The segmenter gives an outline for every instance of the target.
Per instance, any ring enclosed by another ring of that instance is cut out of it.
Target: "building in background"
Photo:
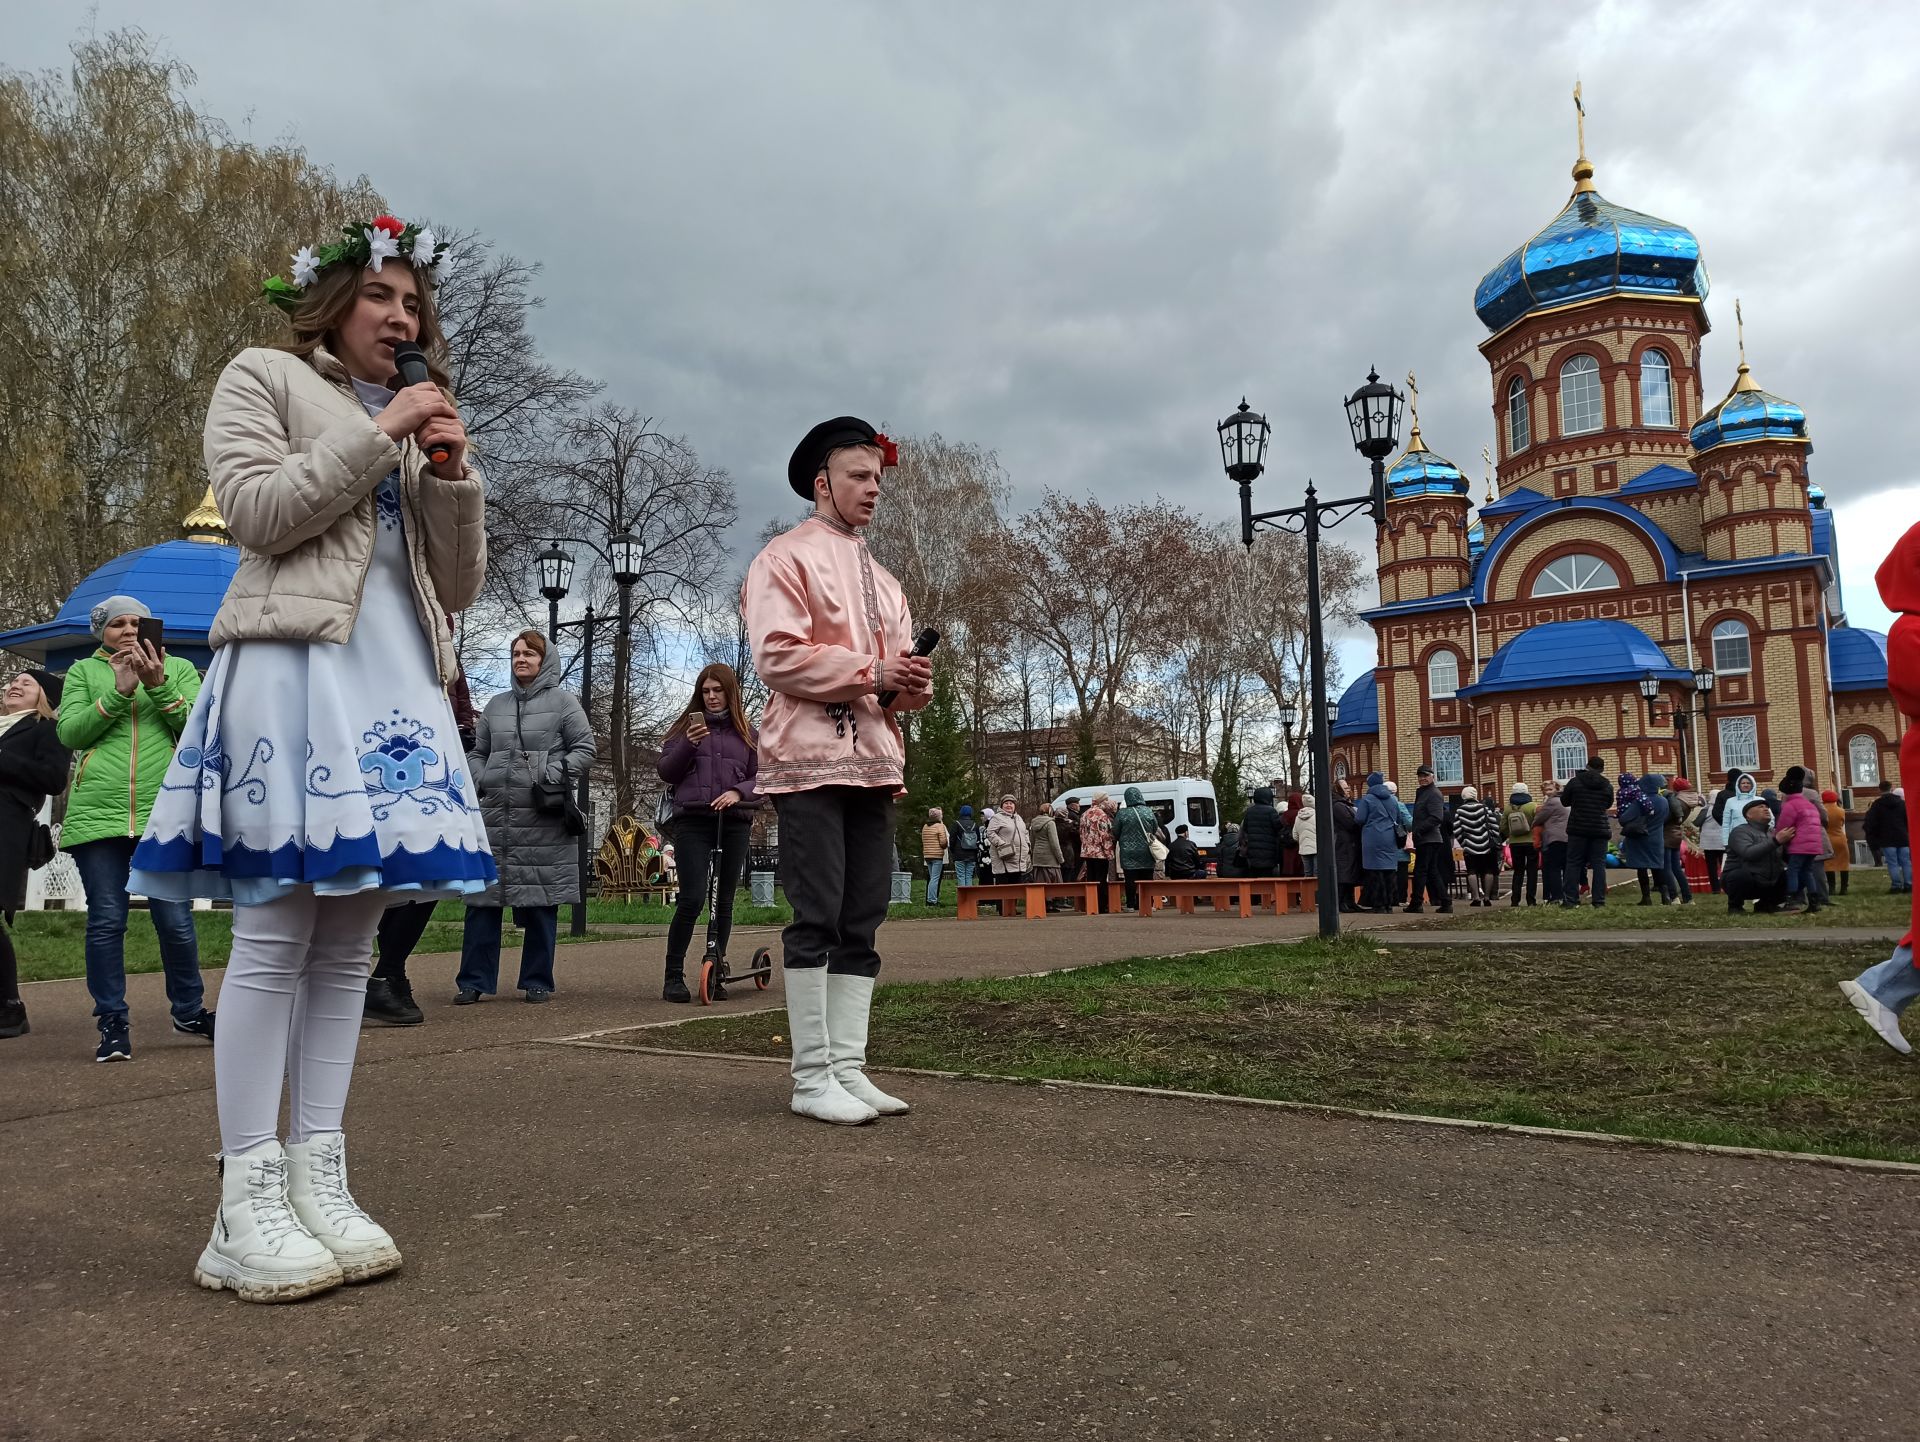
[[[1624,208],[1598,194],[1583,142],[1566,208],[1483,277],[1475,294],[1498,438],[1497,486],[1473,516],[1463,470],[1426,446],[1415,409],[1408,449],[1389,470],[1388,524],[1377,533],[1381,605],[1364,614],[1377,636],[1377,667],[1348,687],[1333,734],[1336,775],[1378,769],[1406,784],[1426,760],[1444,787],[1564,778],[1595,754],[1614,772],[1684,772],[1704,785],[1736,766],[1771,782],[1796,763],[1857,792],[1897,777],[1901,720],[1887,689],[1885,636],[1847,625],[1833,515],[1808,472],[1812,445],[1802,408],[1760,387],[1742,356],[1730,391],[1708,406],[1699,368],[1709,282],[1697,239],[1684,227]],[[1712,692],[1696,693],[1695,670],[1714,672]]]

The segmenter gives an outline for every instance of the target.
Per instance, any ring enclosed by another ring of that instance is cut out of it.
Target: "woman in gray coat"
[[[498,884],[468,900],[456,1004],[469,1005],[497,990],[503,906],[513,906],[515,922],[524,932],[518,986],[529,1003],[544,1003],[552,996],[558,905],[582,899],[577,837],[567,832],[565,815],[544,811],[537,805],[535,781],[561,784],[569,794],[595,758],[592,732],[580,701],[559,686],[560,667],[543,634],[529,630],[513,638],[511,657],[513,685],[490,699],[479,718],[475,748],[467,760],[481,799],[481,811],[500,878]]]

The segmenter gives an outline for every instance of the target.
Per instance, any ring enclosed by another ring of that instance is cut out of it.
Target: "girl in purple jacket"
[[[714,926],[719,950],[724,956],[730,931],[734,898],[744,871],[753,816],[760,800],[755,788],[758,766],[758,733],[746,720],[737,674],[724,663],[711,663],[700,672],[687,708],[667,733],[657,770],[672,787],[672,827],[679,881],[678,903],[669,929],[663,998],[671,1003],[692,1000],[684,978],[684,962],[695,924],[705,906],[711,853],[719,827],[722,868]]]

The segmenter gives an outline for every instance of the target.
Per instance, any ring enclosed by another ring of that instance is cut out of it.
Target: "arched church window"
[[[1598,431],[1604,426],[1604,403],[1598,363],[1591,355],[1575,355],[1562,366],[1560,375],[1561,427],[1563,434],[1572,435]]]
[[[1560,558],[1549,564],[1534,581],[1532,595],[1536,597],[1560,595],[1618,588],[1621,582],[1611,564],[1596,556],[1585,554],[1575,554]]]
[[[1349,774],[1348,764],[1344,758],[1336,758],[1333,765],[1333,776],[1337,779],[1346,779]]]
[[[1737,620],[1725,620],[1716,625],[1711,633],[1714,669],[1721,674],[1751,672],[1751,649],[1749,632],[1745,624]]]
[[[1508,448],[1510,454],[1521,452],[1531,444],[1530,410],[1525,381],[1520,377],[1513,377],[1507,389],[1506,404],[1508,428]]]
[[[1851,783],[1855,789],[1878,786],[1881,780],[1879,747],[1875,738],[1868,734],[1857,734],[1850,740],[1848,748]]]
[[[1640,400],[1642,425],[1650,427],[1670,427],[1674,425],[1671,367],[1666,354],[1658,349],[1652,349],[1643,354],[1640,370]]]
[[[1550,742],[1554,778],[1563,782],[1572,777],[1588,761],[1588,740],[1584,732],[1575,727],[1566,727],[1554,732]]]
[[[1428,687],[1430,700],[1451,699],[1458,689],[1459,673],[1458,659],[1451,651],[1440,650],[1431,657],[1428,664]]]

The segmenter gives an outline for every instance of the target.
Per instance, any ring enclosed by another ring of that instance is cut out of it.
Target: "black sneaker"
[[[470,988],[461,988],[454,1000],[454,1005],[465,1006],[479,1003],[482,999],[482,993],[476,989]]]
[[[663,985],[662,1000],[673,1003],[691,1003],[692,997],[683,975],[675,974],[666,977]]]
[[[133,1057],[129,1027],[125,1021],[103,1024],[100,1029],[100,1040],[96,1053],[96,1062],[131,1061]]]
[[[26,1010],[22,1001],[17,999],[0,1003],[0,1039],[9,1039],[30,1033],[30,1027]]]
[[[524,1001],[529,1004],[544,1004],[551,1000],[552,992],[537,988],[530,988],[525,991]]]
[[[406,1026],[422,1024],[425,1016],[413,1002],[408,984],[375,977],[369,978],[363,1020],[391,1026]]]
[[[172,1023],[173,1030],[179,1034],[201,1038],[210,1043],[214,1042],[215,1030],[215,1013],[203,1008],[197,1015],[184,1021],[175,1018]]]

